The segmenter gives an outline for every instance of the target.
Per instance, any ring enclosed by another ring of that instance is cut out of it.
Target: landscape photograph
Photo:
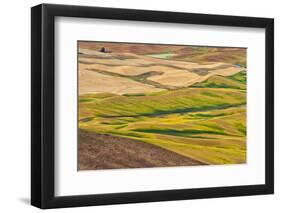
[[[77,41],[78,102],[78,171],[91,170],[142,168],[242,164],[247,163],[247,115],[246,111],[247,97],[247,48],[239,47],[224,47],[160,44],[87,41]]]

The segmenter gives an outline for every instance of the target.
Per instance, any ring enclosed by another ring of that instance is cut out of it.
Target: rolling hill
[[[246,121],[247,87],[246,48],[209,47],[174,45],[142,44],[103,42],[88,42],[78,41],[79,104],[79,170],[157,167],[168,166],[182,166],[236,164],[246,163],[247,157],[247,147],[246,138],[247,132]]]
[[[114,52],[104,53],[94,50],[83,49],[79,48],[79,94],[103,92],[112,92],[118,94],[131,93],[146,93],[169,89],[174,89],[188,87],[194,84],[202,82],[214,75],[229,76],[245,70],[243,67],[232,64],[221,62],[198,63],[182,61],[171,59],[167,60],[162,58],[144,55],[139,55],[132,53],[112,53]],[[100,91],[104,84],[105,91]],[[110,82],[110,85],[106,85],[106,82]]]

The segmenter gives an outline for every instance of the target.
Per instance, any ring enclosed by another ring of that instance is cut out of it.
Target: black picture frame
[[[46,4],[42,4],[31,8],[31,115],[31,204],[42,209],[53,208],[98,205],[130,203],[164,201],[175,200],[237,196],[268,194],[274,193],[274,20],[269,18],[264,18],[233,16],[155,11],[107,8],[97,7],[74,6]],[[205,25],[230,26],[258,28],[264,28],[266,33],[265,63],[266,103],[265,171],[265,184],[259,185],[231,186],[208,188],[170,190],[104,194],[63,196],[57,197],[54,195],[55,183],[54,157],[55,111],[54,59],[54,49],[54,25],[55,17],[68,17],[94,18],[107,19],[139,21],[171,23],[196,24]]]

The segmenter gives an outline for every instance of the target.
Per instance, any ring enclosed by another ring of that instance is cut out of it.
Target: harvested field
[[[145,55],[138,55],[131,53],[102,53],[97,51],[85,49],[80,49],[79,62],[79,94],[102,92],[111,92],[116,94],[135,93],[142,92],[156,92],[160,88],[164,89],[168,88],[173,89],[191,86],[192,85],[204,81],[210,77],[215,75],[228,76],[235,74],[244,70],[245,68],[221,62],[197,63],[170,59],[156,58]],[[147,77],[150,83],[144,83],[142,84],[132,77],[152,72],[162,73],[161,74]],[[105,85],[106,91],[101,91],[100,86],[100,82],[103,83],[110,82],[110,85]],[[118,89],[121,85],[125,86],[125,88]],[[118,75],[122,75],[123,79],[118,77]],[[97,72],[98,74],[94,74],[93,72]],[[104,75],[99,75],[101,72]]]
[[[102,73],[95,72],[91,70],[87,70],[81,69],[79,73],[80,84],[79,85],[79,94],[95,93],[104,92],[108,92],[117,94],[134,93],[138,93],[142,92],[149,93],[162,91],[163,90],[150,85],[141,83],[127,78],[123,78],[115,76],[100,74]],[[83,81],[83,83],[80,82]]]

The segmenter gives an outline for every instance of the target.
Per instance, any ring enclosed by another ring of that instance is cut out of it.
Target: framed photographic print
[[[31,194],[31,204],[41,208],[52,208],[175,200],[249,195],[270,194],[274,192],[274,154],[273,150],[274,128],[274,20],[269,18],[245,17],[107,8],[43,4],[31,8],[32,68],[32,87]]]

